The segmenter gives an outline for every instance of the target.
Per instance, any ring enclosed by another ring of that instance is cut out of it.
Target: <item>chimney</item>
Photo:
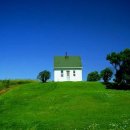
[[[67,51],[65,54],[65,59],[66,59],[70,56],[67,55]]]

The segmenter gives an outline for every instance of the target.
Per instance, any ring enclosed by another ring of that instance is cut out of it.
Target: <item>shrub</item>
[[[10,80],[2,80],[2,86],[5,88],[9,88],[10,84]]]
[[[99,81],[100,80],[100,76],[97,71],[96,71],[89,73],[87,79],[87,81]]]

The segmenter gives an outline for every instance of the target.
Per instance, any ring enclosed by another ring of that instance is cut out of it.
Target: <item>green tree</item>
[[[97,71],[96,71],[89,73],[87,77],[87,81],[99,81],[100,80],[100,76]]]
[[[51,73],[49,71],[45,70],[43,71],[42,71],[38,74],[37,78],[43,82],[43,83],[47,82],[48,78],[49,80],[51,76]]]
[[[118,53],[113,52],[110,54],[108,54],[106,59],[110,61],[110,62],[113,66],[115,69],[115,77],[114,81],[119,85],[123,83],[124,85],[124,83],[126,84],[130,84],[130,49],[125,49],[125,50]]]
[[[100,75],[101,77],[104,81],[106,83],[110,80],[111,80],[113,73],[111,69],[109,68],[105,68],[105,69],[101,71]]]
[[[122,61],[120,62],[122,62],[121,65],[120,71],[122,72],[122,82],[128,84],[130,84],[130,49],[125,49],[124,51],[120,53],[121,55],[121,57]]]

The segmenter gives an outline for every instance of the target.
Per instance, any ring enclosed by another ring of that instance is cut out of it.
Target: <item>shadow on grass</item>
[[[106,89],[110,89],[121,90],[130,90],[130,83],[129,85],[125,84],[121,83],[123,84],[112,83],[108,82],[110,83],[101,83],[104,84],[106,87]]]

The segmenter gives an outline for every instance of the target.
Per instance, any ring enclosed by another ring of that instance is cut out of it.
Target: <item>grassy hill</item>
[[[0,95],[0,130],[87,130],[130,130],[130,91],[116,90],[111,90],[105,89],[104,85],[100,83],[94,82],[88,83],[90,82],[69,82],[55,83],[51,82],[46,84],[38,83],[32,83],[20,85],[11,89],[7,92]]]

